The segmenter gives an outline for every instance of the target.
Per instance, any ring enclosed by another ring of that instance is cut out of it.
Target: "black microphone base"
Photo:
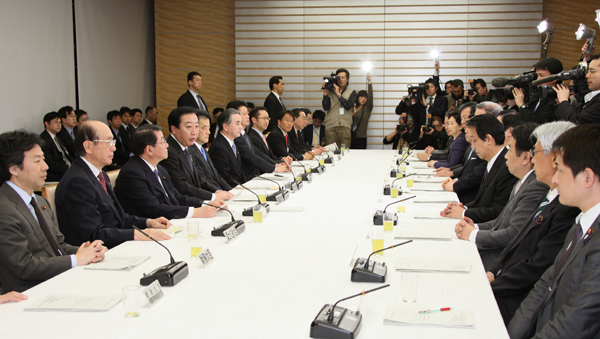
[[[270,201],[280,203],[288,199],[290,194],[288,190],[286,188],[285,190],[281,190],[276,192],[269,195],[267,195],[267,201]]]
[[[383,194],[385,195],[389,195],[391,194],[391,190],[390,185],[385,185],[383,189]]]
[[[407,160],[402,161],[402,159],[397,159],[396,162],[397,165],[401,165],[399,164],[403,163],[408,166],[409,165],[409,161]]]
[[[334,150],[333,154],[336,155],[343,155],[343,154],[340,149],[336,149],[338,150]]]
[[[290,188],[292,192],[296,192],[303,188],[303,182],[301,181],[293,181],[291,184]]]
[[[353,268],[351,272],[351,282],[370,282],[381,283],[385,282],[385,280],[387,273],[387,266],[383,263],[378,263],[369,259],[369,267],[365,268],[366,259],[364,258],[357,259]]]
[[[158,280],[161,286],[174,286],[182,280],[187,276],[189,272],[187,263],[183,261],[177,262],[162,266],[149,273],[144,275],[140,280],[140,284],[143,286],[148,286],[156,280]]]
[[[351,311],[345,308],[338,306],[335,307],[333,320],[330,323],[327,319],[333,305],[326,304],[321,310],[311,324],[310,335],[311,338],[340,339],[354,339],[360,330],[362,315],[357,311]]]
[[[376,225],[383,225],[383,211],[381,210],[377,210],[373,217],[373,224]],[[397,214],[394,213],[394,225],[397,225],[398,218]]]
[[[302,181],[308,181],[310,184],[312,181],[312,177],[313,179],[312,173],[303,173],[302,176]]]
[[[257,203],[257,205],[244,209],[242,213],[243,216],[249,217],[253,216],[253,208],[258,205]],[[260,206],[261,204],[264,208],[266,213],[264,214],[268,214],[270,211],[270,207],[268,203],[261,203]]]
[[[235,220],[214,228],[211,232],[212,237],[213,236],[220,236],[222,237],[226,235],[224,235],[224,231],[225,231],[231,227],[235,227],[239,235],[245,231],[245,222],[242,220]]]
[[[311,169],[311,173],[315,173],[322,174],[326,171],[326,167],[324,165],[320,165]]]
[[[325,159],[324,162],[326,164],[332,164],[334,163],[334,159],[331,157],[329,157]]]

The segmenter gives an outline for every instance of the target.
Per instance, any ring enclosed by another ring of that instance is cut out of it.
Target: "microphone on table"
[[[408,156],[410,156],[411,155],[413,151],[411,151],[407,153],[405,157],[402,157],[402,159],[398,159],[396,160],[396,164],[398,167],[404,163],[406,164],[404,165],[409,165]],[[390,177],[397,178],[398,178],[398,174],[399,174],[397,169],[393,169],[390,173]]]
[[[325,151],[325,153],[327,157],[328,158],[324,159],[324,163],[327,164],[334,164],[334,158],[330,156],[328,151]]]
[[[249,189],[240,183],[234,180],[233,181],[234,183],[240,186],[250,192],[256,196],[258,200],[258,204],[251,207],[249,207],[243,210],[242,215],[245,216],[253,216],[253,208],[256,206],[261,205],[263,206],[265,211],[264,216],[265,216],[270,212],[270,208],[268,203],[264,202],[264,203],[260,201],[260,197],[253,191]]]
[[[374,261],[370,261],[371,256],[374,254],[403,245],[411,242],[414,240],[409,240],[407,241],[378,250],[371,253],[366,260],[363,258],[359,258],[357,259],[351,272],[351,281],[356,282],[385,282],[385,278],[387,273],[387,266],[383,263],[378,263]]]
[[[217,207],[205,202],[202,202],[203,205],[215,207],[216,209],[228,212],[231,217],[231,221],[217,227],[214,227],[210,234],[213,236],[225,236],[224,232],[230,228],[234,226],[238,234],[244,233],[245,229],[245,222],[242,220],[236,220],[234,217],[232,212],[227,209],[221,207]]]
[[[147,286],[156,280],[158,280],[161,286],[174,286],[182,280],[188,275],[189,271],[187,263],[183,261],[176,262],[168,248],[134,225],[132,227],[167,250],[170,257],[170,263],[166,265],[161,266],[147,274],[144,273],[144,275],[140,280],[140,284],[143,286]]]
[[[394,179],[391,184],[387,184],[384,186],[384,190],[383,194],[386,195],[391,195],[391,186],[398,180],[402,179],[402,178],[410,176],[411,175],[408,175],[400,178]],[[398,189],[398,196],[402,195],[402,189],[400,186]],[[410,174],[412,175],[414,174]]]
[[[307,170],[304,164],[299,161],[294,155],[290,154],[293,159],[294,160],[298,162],[303,168],[304,170],[302,176],[301,175],[302,181],[308,181],[309,183],[312,182],[312,174],[309,168],[308,170]]]
[[[279,189],[277,192],[273,193],[267,195],[266,200],[269,201],[274,201],[278,203],[280,203],[288,199],[289,197],[289,191],[286,189],[282,188],[282,187],[277,181],[269,179],[264,177],[259,176],[256,178],[260,178],[267,181],[270,181],[278,185]]]
[[[388,207],[393,204],[394,204],[408,200],[413,198],[417,196],[412,195],[414,196],[409,197],[396,201],[393,202],[385,206],[384,210],[377,210],[373,217],[373,224],[376,225],[383,225],[383,215]],[[397,225],[397,216],[394,212],[394,225]]]
[[[302,180],[298,180],[295,175],[292,168],[286,162],[286,165],[292,174],[293,180],[291,184],[290,183],[290,188],[292,192],[296,192],[300,190],[303,186],[303,184]]]
[[[344,339],[354,339],[359,331],[362,318],[360,311],[352,311],[342,307],[338,307],[337,304],[343,301],[391,286],[388,284],[353,295],[339,300],[332,306],[329,304],[325,304],[311,324],[310,335],[311,338]]]

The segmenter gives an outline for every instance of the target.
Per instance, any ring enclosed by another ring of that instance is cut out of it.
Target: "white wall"
[[[38,133],[43,130],[42,118],[48,111],[55,111],[65,105],[75,106],[75,86],[72,17],[72,0],[0,0],[0,121],[0,132],[22,128]],[[114,1],[76,0],[79,73],[80,107],[88,112],[92,118],[104,121],[108,110],[127,105],[143,108],[155,102],[154,69],[153,7],[151,0]]]

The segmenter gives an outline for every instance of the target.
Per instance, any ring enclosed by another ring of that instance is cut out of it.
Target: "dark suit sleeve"
[[[45,142],[42,148],[44,155],[44,160],[47,164],[50,170],[57,173],[64,174],[67,170],[69,166],[63,161],[62,156],[52,140],[50,140],[43,138]],[[60,154],[60,160],[58,157]]]
[[[273,93],[270,93],[265,100],[264,105],[269,115],[270,119],[269,124],[265,132],[269,132],[277,126],[278,115],[282,109],[282,106]]]
[[[481,159],[475,160],[469,160],[478,162],[473,168],[471,172],[466,174],[453,184],[453,188],[454,192],[458,193],[467,191],[477,187],[481,186],[481,182],[484,174],[486,170],[487,162]],[[457,176],[456,171],[455,173],[455,179]]]
[[[405,100],[401,100],[397,106],[395,110],[395,112],[397,115],[401,115],[403,113],[408,113],[408,110],[409,106],[403,101]]]
[[[566,208],[563,206],[557,206],[551,220],[546,221],[545,227],[549,227],[548,233],[535,245],[535,252],[532,256],[512,265],[501,273],[490,285],[495,293],[501,293],[509,295],[523,291],[533,286],[546,269],[552,265],[558,253],[564,244],[566,235],[572,226],[579,211],[573,208]],[[492,273],[497,272],[499,268],[496,262],[494,264],[495,270],[491,270]]]
[[[479,222],[491,220],[497,217],[505,207],[509,199],[513,187],[518,179],[508,172],[508,168],[504,166],[501,173],[495,178],[495,194],[491,206],[487,207],[478,207],[468,208],[465,212],[465,216],[470,218],[475,222]]]
[[[245,140],[241,136],[233,140],[242,159],[242,162],[252,166],[259,170],[261,173],[269,173],[275,171],[275,165],[268,162],[258,155],[251,149],[249,147]]]
[[[188,181],[185,175],[182,170],[181,166],[180,159],[174,152],[170,152],[168,158],[160,162],[160,165],[164,167],[168,172],[174,187],[182,194],[198,198],[202,200],[206,200],[210,201],[212,198],[212,193],[208,191],[201,188],[197,187],[192,183]]]
[[[563,120],[570,121],[579,124],[600,123],[600,94],[598,94],[590,100],[584,107],[580,106],[576,109],[567,101],[561,102],[556,108],[554,113],[558,119]]]
[[[275,132],[271,132],[268,136],[267,138],[267,142],[271,150],[275,156],[280,157],[284,157],[288,155],[285,145],[285,141],[283,137],[280,133]]]
[[[464,137],[456,139],[453,143],[451,148],[448,153],[447,160],[441,160],[434,164],[434,168],[445,167],[451,167],[460,164],[464,156],[465,151],[468,147],[468,143]]]
[[[229,157],[225,150],[219,145],[215,145],[214,141],[209,150],[209,153],[213,162],[214,166],[218,172],[229,185],[233,187],[238,186],[234,181],[234,176],[232,176],[232,171],[231,167],[229,163]]]

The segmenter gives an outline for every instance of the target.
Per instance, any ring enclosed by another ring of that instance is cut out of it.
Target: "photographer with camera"
[[[360,90],[357,95],[353,114],[352,138],[351,144],[353,149],[367,149],[367,128],[373,107],[373,90],[370,73],[367,73],[368,91]]]
[[[562,84],[558,84],[552,88],[557,92],[557,100],[559,103],[555,111],[555,116],[559,119],[573,122],[577,124],[600,123],[600,54],[591,56],[586,76],[588,88],[591,92],[584,96],[584,103],[580,105],[575,109],[569,102],[570,91],[568,86]]]
[[[462,80],[458,79],[454,79],[451,84],[451,94],[449,103],[448,108],[459,108],[463,104],[469,101],[468,98],[465,98],[464,84]]]
[[[519,112],[523,121],[530,121],[542,124],[548,122],[554,121],[553,115],[556,108],[556,101],[553,97],[548,97],[544,99],[540,97],[526,104],[523,90],[518,88],[514,88],[513,93],[516,105],[519,107]],[[548,58],[540,61],[533,66],[533,67],[538,79],[562,72],[563,70],[563,65],[557,58]],[[559,80],[555,80],[550,82],[539,84],[538,87],[543,86],[555,86]]]
[[[431,126],[422,126],[420,134],[419,142],[417,144],[416,149],[429,149],[432,151],[436,149],[439,150],[444,150],[448,142],[449,138],[445,128],[446,125],[439,116],[433,116]],[[430,159],[433,160],[438,160],[445,159],[445,156],[441,158]],[[447,114],[445,120],[447,123]],[[431,154],[430,151],[427,155]]]
[[[403,97],[401,101],[396,108],[396,114],[400,115],[403,113],[411,114],[414,120],[414,125],[421,129],[420,126],[424,126],[431,127],[432,120],[431,119],[432,116],[437,116],[443,119],[448,106],[447,100],[439,89],[439,85],[437,81],[430,77],[426,82],[417,86],[408,86],[408,96]]]
[[[491,101],[491,95],[487,88],[487,85],[484,79],[479,78],[472,81],[472,89],[468,91],[468,96],[470,100],[479,103],[486,101]]]
[[[335,76],[329,77],[325,77],[323,85],[324,96],[322,100],[322,108],[326,111],[325,126],[325,138],[327,144],[336,143],[340,148],[343,143],[349,149],[351,145],[351,132],[353,107],[356,100],[356,91],[348,89],[348,85],[350,76],[348,70],[341,68],[336,71]]]
[[[383,144],[393,144],[393,149],[401,149],[405,143],[408,144],[418,141],[419,137],[420,130],[414,126],[414,121],[412,115],[405,113],[404,112],[400,118],[399,117],[399,122],[394,130],[389,134],[383,138]]]

